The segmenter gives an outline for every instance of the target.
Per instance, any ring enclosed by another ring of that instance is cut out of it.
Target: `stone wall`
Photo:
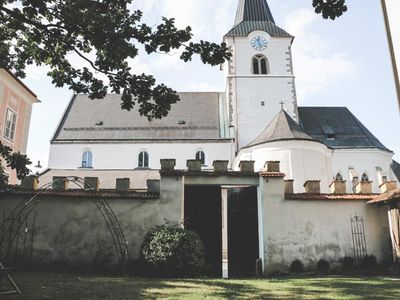
[[[41,201],[29,218],[35,217],[35,222],[33,244],[33,263],[61,263],[69,265],[81,265],[100,264],[112,265],[117,263],[117,257],[111,235],[102,216],[95,205],[91,197],[79,197],[63,196],[61,192],[59,196],[40,196]],[[106,199],[116,215],[121,225],[127,241],[131,258],[137,258],[145,235],[149,230],[158,225],[181,222],[181,201],[165,198],[161,199],[126,199],[121,197],[121,199],[115,198]],[[0,208],[5,210],[6,216],[19,202],[29,200],[33,195],[23,195],[7,194],[0,197]]]

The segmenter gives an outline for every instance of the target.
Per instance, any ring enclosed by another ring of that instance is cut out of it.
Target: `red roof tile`
[[[379,195],[375,197],[370,201],[369,200],[368,204],[382,204],[391,202],[395,202],[399,201],[400,203],[400,189],[396,189]]]
[[[285,173],[279,172],[274,172],[262,171],[258,174],[260,174],[260,176],[265,177],[285,177],[286,175]]]
[[[288,200],[357,200],[362,201],[360,200],[366,201],[370,200],[377,196],[377,194],[316,194],[301,193],[297,194],[286,194],[285,197]]]

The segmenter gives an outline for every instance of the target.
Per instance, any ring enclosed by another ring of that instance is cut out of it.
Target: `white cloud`
[[[207,82],[202,82],[194,81],[185,86],[183,90],[181,91],[200,92],[219,92],[223,90],[223,86],[219,86],[213,85]]]
[[[396,58],[398,67],[400,74],[400,1],[398,0],[386,0],[388,13],[389,17],[390,27],[392,35],[395,51]]]
[[[313,30],[320,18],[310,9],[299,9],[286,16],[285,27],[290,33],[296,37],[293,47],[294,70],[296,76],[298,97],[300,103],[310,95],[318,92],[326,88],[332,83],[354,77],[357,71],[356,65],[348,59],[346,55],[342,53],[335,53],[330,50],[330,42],[328,38],[322,36]]]

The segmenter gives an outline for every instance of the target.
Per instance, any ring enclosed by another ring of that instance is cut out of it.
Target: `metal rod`
[[[384,17],[384,21],[386,29],[388,43],[390,52],[393,71],[396,89],[397,97],[399,108],[400,110],[400,79],[399,74],[395,53],[394,46],[390,25],[387,7],[386,2],[386,0],[381,0],[382,8]]]

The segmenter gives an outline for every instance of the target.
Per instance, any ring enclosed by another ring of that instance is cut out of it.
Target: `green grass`
[[[267,279],[232,279],[228,280],[218,279],[152,279],[121,277],[113,277],[44,272],[17,272],[13,277],[23,292],[22,296],[6,296],[4,299],[100,299],[228,299],[400,299],[400,279],[392,278],[354,277],[356,278],[338,276],[324,277],[287,278]]]

